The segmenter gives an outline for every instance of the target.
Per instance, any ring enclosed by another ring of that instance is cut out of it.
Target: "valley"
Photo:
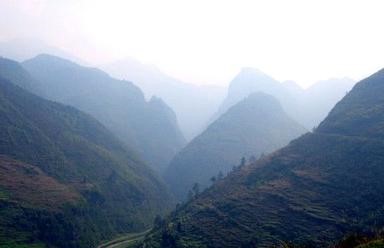
[[[384,248],[384,35],[382,31],[384,2],[379,0],[360,1],[356,0],[319,1],[249,0],[202,1],[148,0],[136,1],[114,0],[0,0],[0,248]]]

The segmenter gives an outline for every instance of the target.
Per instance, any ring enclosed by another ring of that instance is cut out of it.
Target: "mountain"
[[[304,91],[304,95],[302,95],[300,102],[300,106],[302,106],[303,117],[302,120],[303,124],[309,128],[315,127],[320,124],[321,120],[325,118],[334,105],[344,97],[353,87],[355,83],[352,79],[346,78],[334,78],[332,79],[324,80],[317,82],[313,85]]]
[[[358,83],[332,110],[328,116],[315,130],[293,141],[287,146],[276,152],[234,172],[186,204],[180,207],[163,223],[159,222],[157,229],[147,236],[146,247],[283,247],[285,241],[308,247],[329,247],[344,236],[351,233],[361,233],[382,229],[384,225],[384,166],[384,69]]]
[[[169,76],[160,71],[157,67],[150,65],[143,64],[136,60],[127,58],[101,67],[116,78],[125,79],[135,82],[143,91],[148,98],[154,95],[161,97],[175,112],[182,131],[187,140],[190,140],[203,131],[208,121],[217,109],[224,96],[224,88],[212,86],[198,86],[184,82]]]
[[[230,108],[229,110],[213,123],[200,135],[193,140],[175,156],[167,170],[164,174],[166,181],[179,199],[184,199],[187,195],[188,190],[197,182],[200,186],[207,187],[212,176],[217,176],[220,172],[225,174],[229,172],[234,166],[239,164],[242,157],[248,158],[252,156],[257,157],[265,153],[271,152],[286,145],[290,141],[307,131],[289,117],[288,117],[277,100],[271,96],[263,93],[254,93]]]
[[[3,78],[11,81],[15,84],[29,91],[36,93],[41,93],[40,87],[38,82],[26,71],[22,68],[18,62],[2,57],[0,57],[0,74]]]
[[[48,55],[41,55],[22,63],[28,72],[40,82],[38,86],[42,92],[41,96],[51,100],[56,101],[73,106],[93,116],[109,129],[127,145],[138,151],[139,155],[147,161],[152,168],[159,172],[163,170],[179,149],[184,146],[185,140],[178,127],[176,117],[172,110],[160,99],[154,98],[147,103],[140,89],[130,82],[115,79],[98,69],[80,66],[67,60]]]
[[[282,83],[276,80],[262,72],[253,68],[243,68],[237,76],[232,80],[228,89],[227,96],[219,108],[218,112],[213,116],[213,120],[217,118],[231,106],[252,93],[260,91],[271,95],[277,98],[281,103],[286,113],[309,130],[316,126],[324,119],[335,104],[352,88],[355,83],[353,80],[346,78],[336,79],[338,78],[320,81],[305,90],[292,81],[286,81]]]
[[[291,95],[289,90],[281,83],[261,71],[254,68],[244,67],[235,77],[230,83],[226,97],[213,117],[212,121],[218,118],[222,114],[226,112],[229,108],[249,95],[255,92],[262,92],[274,96],[281,104],[286,113],[291,116],[295,119],[299,119],[297,115],[298,104],[296,99]]]
[[[80,247],[94,247],[101,241],[125,232],[141,230],[150,226],[154,217],[167,211],[172,201],[164,185],[136,154],[123,144],[94,118],[72,107],[49,101],[32,94],[6,79],[0,74],[0,237],[0,246],[5,247]],[[24,69],[20,65],[16,67],[14,61],[5,68],[15,68],[15,72],[7,73],[6,77]],[[3,60],[0,64],[2,68],[8,62]],[[28,75],[25,71],[21,75]]]
[[[74,61],[79,64],[87,65],[88,63],[73,55],[59,48],[49,45],[42,41],[37,39],[23,38],[14,39],[0,42],[0,55],[13,60],[20,62],[34,57],[40,54],[50,54],[64,58],[69,60]]]

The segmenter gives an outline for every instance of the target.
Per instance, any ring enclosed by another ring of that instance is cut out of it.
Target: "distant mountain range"
[[[281,103],[285,111],[293,118],[308,129],[311,129],[319,124],[326,116],[333,106],[352,88],[355,83],[353,80],[347,78],[337,79],[331,79],[317,82],[309,88],[305,90],[301,88],[293,81],[289,81],[281,83],[273,78],[258,70],[253,68],[243,68],[240,72],[231,82],[225,99],[220,106],[218,111],[213,117],[211,121],[216,119],[230,107],[254,92],[263,92],[271,95],[277,98]]]
[[[154,66],[143,64],[133,59],[126,59],[102,66],[103,69],[115,77],[128,80],[133,82],[139,86],[147,97],[155,95],[162,98],[175,112],[181,129],[188,141],[194,137],[202,132],[210,119],[217,109],[225,94],[225,88],[213,86],[198,86],[184,82],[167,75]]]
[[[87,65],[88,63],[81,59],[59,48],[50,45],[40,40],[34,39],[23,38],[13,39],[14,40],[4,41],[0,42],[0,56],[1,56],[20,62],[34,57],[40,54],[49,54],[70,60],[82,65]]]
[[[232,173],[226,178],[215,183],[212,187],[198,195],[188,203],[180,207],[166,220],[158,224],[157,229],[147,236],[144,247],[285,247],[292,243],[303,247],[329,247],[347,234],[370,232],[381,229],[384,224],[384,166],[384,69],[358,83],[332,110],[324,121],[313,131],[293,141],[287,146],[270,155],[263,158]]]
[[[179,152],[171,162],[169,167],[164,174],[166,181],[174,192],[178,199],[186,199],[188,190],[192,189],[194,183],[198,183],[202,189],[209,186],[211,177],[215,177],[220,173],[226,174],[232,170],[234,166],[239,166],[242,157],[248,160],[252,156],[256,159],[263,154],[267,154],[286,145],[291,140],[306,132],[306,129],[293,120],[285,113],[280,104],[274,97],[263,93],[254,93],[233,106],[208,127],[203,133],[195,138],[183,149]]]
[[[305,90],[292,81],[280,82],[255,68],[243,68],[230,83],[226,97],[224,88],[192,85],[166,75],[157,68],[128,58],[102,67],[112,76],[99,69],[85,66],[85,62],[61,50],[37,41],[16,40],[0,43],[0,53],[18,61],[0,58],[0,247],[95,247],[103,240],[107,240],[127,232],[137,232],[155,226],[137,247],[179,248],[206,247],[289,247],[293,244],[302,247],[329,247],[349,234],[376,232],[384,227],[384,168],[384,69],[357,83],[347,78],[320,81]],[[174,211],[164,219],[159,216],[169,212],[175,202],[174,195],[179,202]],[[376,242],[373,236],[361,243]],[[159,176],[164,176],[167,186]]]
[[[94,118],[72,107],[43,99],[23,89],[34,83],[34,79],[17,62],[1,58],[0,63],[0,208],[1,215],[0,228],[0,247],[94,247],[101,241],[128,231],[138,231],[149,227],[156,214],[164,214],[172,203],[172,197],[168,194],[165,186],[162,182],[133,150],[126,146]]]
[[[84,67],[64,59],[49,55],[40,55],[21,64],[37,80],[36,87],[41,92],[40,96],[75,107],[95,117],[127,145],[138,151],[139,155],[147,161],[152,168],[159,172],[163,171],[177,151],[185,145],[185,140],[178,126],[175,114],[161,99],[154,97],[148,102],[139,88],[130,82],[114,79],[102,71],[95,68]]]

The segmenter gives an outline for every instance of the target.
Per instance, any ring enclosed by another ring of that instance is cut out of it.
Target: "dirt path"
[[[146,234],[150,232],[150,229],[143,232],[137,233],[130,233],[128,234],[115,239],[102,244],[97,247],[98,248],[127,248],[131,245],[136,244],[136,243],[144,238]]]

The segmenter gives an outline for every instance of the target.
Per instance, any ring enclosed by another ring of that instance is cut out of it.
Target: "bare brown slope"
[[[50,210],[58,210],[65,204],[77,204],[83,199],[75,190],[68,186],[60,183],[55,179],[45,174],[42,170],[35,166],[15,160],[3,155],[0,155],[0,201],[7,201],[17,203],[25,207],[42,208]]]

